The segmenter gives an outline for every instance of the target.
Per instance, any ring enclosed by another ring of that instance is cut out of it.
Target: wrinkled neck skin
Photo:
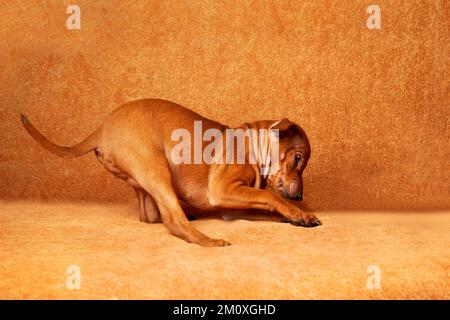
[[[270,134],[270,128],[276,122],[271,120],[263,120],[250,123],[245,123],[237,128],[231,128],[235,135],[244,134],[244,163],[251,166],[255,174],[255,180],[252,187],[259,188],[264,188],[270,175],[279,171],[279,166],[277,162],[273,161],[271,155],[274,136]],[[242,164],[238,158],[238,147],[242,153],[242,147],[237,141],[237,137],[232,140],[227,139],[226,129],[230,128],[224,128],[222,136],[225,142],[220,144],[224,149],[219,149],[218,154],[223,154],[223,165],[231,162],[235,164]],[[221,163],[215,158],[216,163]],[[275,163],[276,167],[272,167]]]

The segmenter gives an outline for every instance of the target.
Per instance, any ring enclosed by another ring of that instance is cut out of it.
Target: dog
[[[97,158],[107,170],[133,187],[139,200],[139,216],[141,221],[151,223],[162,222],[172,234],[188,242],[207,247],[231,245],[227,240],[210,238],[192,226],[186,213],[193,210],[200,217],[202,212],[216,212],[225,210],[272,214],[277,215],[279,222],[289,222],[297,226],[312,227],[322,225],[314,214],[302,210],[295,204],[303,198],[303,185],[302,174],[306,167],[310,156],[310,143],[303,129],[297,124],[285,118],[277,121],[267,120],[246,123],[239,128],[245,130],[269,129],[278,131],[278,149],[279,163],[276,171],[269,175],[263,174],[261,170],[264,164],[258,156],[255,162],[235,163],[227,161],[217,161],[217,157],[210,163],[175,163],[172,152],[177,143],[173,139],[173,132],[180,128],[191,134],[195,131],[194,124],[201,121],[203,133],[210,129],[216,132],[225,132],[229,127],[204,117],[176,103],[158,99],[144,99],[127,103],[119,107],[109,114],[102,126],[77,145],[70,147],[58,146],[47,139],[34,127],[25,115],[21,114],[21,121],[28,133],[41,145],[49,151],[61,157],[72,158],[94,151]],[[238,151],[235,146],[218,149],[217,154],[223,153],[225,149]],[[245,159],[250,158],[248,149],[245,153]],[[200,146],[206,146],[204,140]]]

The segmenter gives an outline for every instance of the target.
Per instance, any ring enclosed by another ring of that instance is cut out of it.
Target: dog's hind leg
[[[151,195],[144,191],[145,193],[145,197],[144,201],[145,207],[146,212],[149,223],[161,223],[162,221],[160,213],[158,208],[154,200]]]
[[[159,210],[163,222],[170,232],[180,238],[188,242],[195,243],[205,247],[218,246],[225,246],[230,244],[226,241],[221,239],[212,239],[203,234],[191,225],[181,207],[177,196],[172,184],[172,179],[168,164],[163,154],[159,155],[153,155],[152,159],[134,159],[133,164],[129,166],[133,170],[132,175],[139,185],[143,187],[153,198]],[[156,169],[155,163],[159,163]]]
[[[139,205],[139,220],[142,222],[149,223],[146,212],[145,205],[145,191],[141,189],[135,187],[134,189],[138,197]]]
[[[154,223],[161,222],[159,210],[155,202],[151,196],[144,190],[140,188],[134,187],[134,189],[138,197],[139,205],[139,218],[141,222],[150,223]]]

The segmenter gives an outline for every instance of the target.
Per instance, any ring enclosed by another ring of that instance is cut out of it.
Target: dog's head
[[[270,128],[279,130],[279,167],[276,172],[268,176],[266,183],[266,188],[275,192],[286,198],[294,200],[303,200],[303,182],[302,175],[307,165],[310,155],[310,146],[309,141],[304,131],[299,125],[285,118],[274,123]]]

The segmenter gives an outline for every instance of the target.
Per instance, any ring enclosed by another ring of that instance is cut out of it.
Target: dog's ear
[[[288,118],[283,118],[283,119],[276,121],[270,126],[270,129],[277,129],[281,131],[284,131],[288,129],[292,125],[294,125],[293,121],[292,123]]]
[[[274,129],[279,130],[280,134],[280,138],[300,133],[300,130],[298,125],[287,118],[282,119],[274,122],[270,127],[270,129]]]

